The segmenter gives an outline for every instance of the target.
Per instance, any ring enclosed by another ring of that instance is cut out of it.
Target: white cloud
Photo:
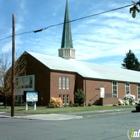
[[[12,50],[12,41],[8,41],[10,42],[5,43],[1,49],[2,53],[4,53],[8,52]]]
[[[74,41],[74,47],[76,48],[77,58],[77,59],[81,60],[98,59],[104,59],[104,57],[123,56],[124,56],[126,52],[130,49],[135,50],[133,51],[138,52],[139,48],[140,41],[139,40],[140,33],[138,32],[139,30],[139,19],[133,19],[129,13],[128,9],[125,11],[127,12],[117,11],[105,14],[84,20],[73,30],[74,36],[73,35]],[[114,5],[115,4],[111,5],[114,6]]]
[[[140,55],[140,51],[139,46],[140,42],[139,39],[140,35],[139,30],[139,24],[140,20],[139,16],[134,20],[129,12],[129,7],[124,9],[96,16],[75,22],[71,23],[74,48],[76,49],[76,59],[81,60],[87,61],[92,60],[101,59],[103,64],[106,63],[106,57],[111,57],[116,56],[120,57],[124,56],[126,52],[130,49]],[[44,4],[52,5],[52,7],[45,7],[50,8],[49,11],[52,14],[47,14],[48,10],[46,9],[43,10],[44,13],[40,13],[43,11],[39,9],[42,5],[42,2],[38,7],[39,13],[37,19],[35,14],[37,9],[33,9],[31,4],[29,1],[23,0],[19,1],[17,0],[18,5],[17,9],[16,22],[16,33],[20,33],[25,31],[29,31],[33,28],[41,28],[58,22],[58,23],[63,21],[65,6],[66,1],[62,0],[59,0],[58,3],[50,3],[55,0],[49,2],[44,0]],[[50,28],[43,32],[36,34],[28,34],[21,36],[16,36],[16,48],[22,51],[26,50],[31,51],[47,54],[54,55],[58,56],[58,50],[61,44],[62,26]],[[129,1],[118,1],[114,2],[113,0],[108,1],[102,0],[99,2],[94,2],[91,0],[70,0],[69,3],[70,17],[76,18],[108,10],[129,4]],[[11,41],[3,42],[3,48],[2,46],[3,51],[7,51],[11,49]],[[6,30],[4,37],[11,35],[11,24]],[[117,62],[119,63],[119,60],[108,60],[108,64],[112,64],[118,65]]]
[[[20,8],[25,11],[26,0],[20,0]]]

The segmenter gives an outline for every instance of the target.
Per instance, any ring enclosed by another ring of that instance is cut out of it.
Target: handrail
[[[96,94],[93,98],[88,101],[91,101],[98,95]]]

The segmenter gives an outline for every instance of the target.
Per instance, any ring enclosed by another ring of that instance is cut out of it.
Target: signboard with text
[[[25,96],[26,103],[27,102],[38,102],[38,92],[34,91],[26,91],[24,96]]]

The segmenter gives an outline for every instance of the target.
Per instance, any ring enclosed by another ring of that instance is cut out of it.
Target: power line
[[[35,33],[40,32],[49,28],[62,25],[65,23],[74,22],[80,20],[81,20],[95,16],[100,15],[111,12],[125,8],[132,6],[136,5],[135,4],[131,4],[129,5],[128,5],[117,8],[110,10],[109,10],[102,12],[94,14],[87,16],[86,16],[72,20],[71,20],[67,22],[60,23],[51,25],[46,27],[35,30],[24,32],[16,34],[14,35],[17,36],[30,33]],[[13,37],[12,36],[11,34],[10,36],[0,39],[0,41]]]
[[[8,36],[4,38],[0,39],[0,41],[13,37],[11,36],[13,35],[9,36]]]

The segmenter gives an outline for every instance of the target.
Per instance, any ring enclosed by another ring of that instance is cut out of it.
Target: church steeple
[[[59,50],[59,56],[66,59],[75,58],[75,50],[73,48],[72,36],[71,29],[71,25],[69,21],[70,21],[69,18],[69,11],[68,4],[68,0],[66,2],[65,15],[64,20],[63,31],[62,35],[61,48]]]
[[[64,21],[63,32],[62,37],[61,48],[73,48],[72,36],[71,31],[71,26],[69,20],[69,12],[68,5],[68,1],[66,1],[66,5],[65,14]]]

